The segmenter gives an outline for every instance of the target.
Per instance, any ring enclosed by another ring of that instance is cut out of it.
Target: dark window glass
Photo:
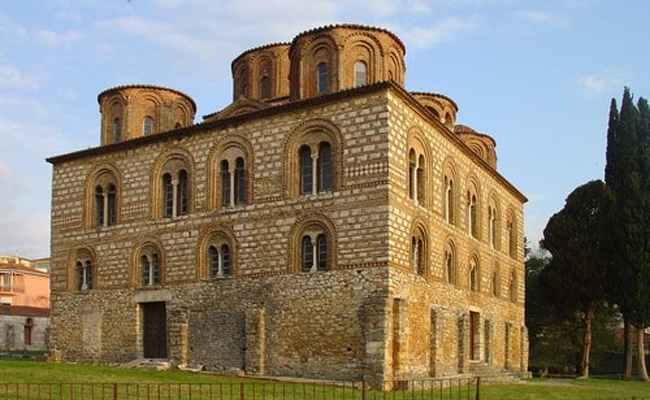
[[[317,93],[328,93],[328,68],[326,63],[320,63],[317,67]]]
[[[324,234],[320,234],[317,238],[317,268],[319,271],[323,271],[327,269],[327,239]]]
[[[93,288],[93,279],[92,262],[88,259],[85,263],[84,269],[86,280],[86,286],[89,290]]]
[[[214,246],[210,246],[209,249],[209,253],[210,273],[210,277],[213,278],[217,277],[219,268],[219,260],[218,251]]]
[[[173,214],[173,191],[172,178],[169,173],[165,173],[162,178],[163,182],[163,187],[164,217],[171,217]]]
[[[261,99],[269,99],[271,96],[271,84],[270,80],[268,76],[263,76],[260,81],[260,95]]]
[[[304,236],[302,240],[302,272],[310,272],[313,265],[313,250],[311,238],[308,236]]]
[[[78,287],[76,287],[80,290],[83,289],[84,277],[84,267],[82,262],[78,261],[76,264],[76,267],[78,275],[77,277],[78,279]]]
[[[177,215],[186,215],[188,212],[188,192],[189,188],[188,177],[187,171],[181,170],[179,173],[178,185],[177,194]]]
[[[305,146],[300,149],[299,155],[300,159],[301,185],[301,195],[308,195],[312,194],[313,190],[313,169],[312,164],[311,151],[309,147]]]
[[[103,190],[101,186],[97,186],[95,189],[96,214],[96,222],[97,226],[103,226],[105,217],[104,212],[104,195]]]
[[[157,253],[152,254],[152,266],[153,284],[160,284],[160,264],[159,257]]]
[[[108,211],[107,222],[109,226],[116,225],[116,189],[113,184],[109,184],[107,191]]]
[[[331,147],[329,143],[323,143],[320,145],[318,162],[319,164],[319,191],[332,191],[332,175],[331,152]]]
[[[115,118],[113,122],[113,143],[117,143],[121,141],[121,122],[119,118]]]
[[[245,166],[243,158],[240,157],[236,159],[235,179],[236,191],[236,200],[237,204],[246,204],[246,186]]]
[[[146,255],[142,255],[141,258],[141,273],[142,271],[141,284],[144,286],[148,286],[150,283],[150,263],[148,258]]]
[[[222,183],[221,181],[222,191],[222,206],[230,206],[230,175],[228,161],[223,159],[221,162],[221,175]]]
[[[222,257],[222,272],[225,276],[230,274],[230,255],[229,246],[225,244],[224,243],[221,247]]]

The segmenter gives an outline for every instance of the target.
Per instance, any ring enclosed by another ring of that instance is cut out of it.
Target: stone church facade
[[[269,45],[246,51],[233,61],[233,103],[193,124],[196,106],[192,99],[177,90],[147,85],[127,85],[106,90],[98,96],[101,118],[101,146],[49,158],[53,168],[51,257],[52,300],[50,346],[64,360],[90,362],[123,362],[141,358],[164,358],[176,365],[197,363],[214,370],[244,370],[247,374],[294,376],[366,381],[388,387],[390,380],[527,370],[528,352],[524,313],[523,195],[496,171],[495,140],[456,122],[457,104],[442,94],[406,91],[403,87],[405,47],[398,37],[383,29],[354,25],[335,25],[300,33],[291,43]]]

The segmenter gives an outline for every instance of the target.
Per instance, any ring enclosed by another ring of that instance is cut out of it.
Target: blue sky
[[[19,254],[27,258],[49,257],[49,216],[52,166],[43,160],[47,157],[99,145],[100,118],[96,95],[107,88],[125,84],[144,83],[171,87],[191,95],[198,105],[197,118],[227,106],[231,98],[230,61],[246,49],[274,42],[287,42],[304,30],[332,23],[356,23],[387,28],[401,37],[407,48],[406,89],[444,93],[459,103],[458,121],[497,139],[498,170],[530,199],[525,209],[526,236],[536,244],[549,217],[562,208],[567,195],[580,184],[603,177],[607,115],[611,97],[620,98],[625,85],[637,96],[650,97],[650,52],[647,45],[650,34],[650,0],[570,0],[249,0],[233,1],[205,0],[4,0],[0,5],[0,208],[0,254]]]

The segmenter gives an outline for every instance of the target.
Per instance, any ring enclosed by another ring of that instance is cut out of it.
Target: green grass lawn
[[[269,381],[212,374],[194,373],[175,370],[169,371],[157,371],[82,364],[63,364],[10,360],[0,360],[0,400],[2,400],[3,383],[33,383],[107,383],[146,383],[175,385],[192,383],[203,384],[219,384],[234,383],[234,386],[224,386],[226,392],[232,390],[236,391],[234,398],[240,399],[238,393],[243,383],[247,394],[256,393],[255,398],[260,399],[266,398],[270,400],[275,393],[278,398],[295,399],[320,399],[327,400],[344,398],[341,389],[324,386],[283,383],[272,385]],[[593,400],[608,399],[650,399],[650,385],[639,381],[629,381],[594,379],[583,380],[548,380],[535,379],[511,385],[481,386],[481,400],[554,400],[589,399]],[[398,393],[385,393],[369,392],[366,396],[366,400],[403,399],[440,399],[440,394],[436,391],[431,393],[412,392]],[[360,392],[351,390],[345,393],[345,399],[361,399]],[[460,399],[474,399],[474,389],[463,393]],[[30,396],[21,395],[15,398],[36,398],[34,395]],[[215,391],[222,386],[211,385]],[[141,390],[154,390],[143,386]],[[230,398],[230,396],[216,397],[213,398]],[[262,388],[259,383],[267,383]],[[460,397],[455,393],[453,399]],[[189,398],[185,395],[178,398]]]

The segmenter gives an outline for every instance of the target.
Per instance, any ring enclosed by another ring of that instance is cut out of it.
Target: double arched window
[[[314,195],[320,192],[331,192],[333,188],[332,153],[331,143],[326,142],[322,142],[313,148],[308,145],[301,146],[298,152],[300,171],[300,195]]]
[[[457,276],[456,255],[455,248],[454,244],[450,241],[448,241],[445,248],[444,255],[445,281],[453,285],[457,285]]]
[[[189,183],[188,172],[184,169],[180,169],[176,171],[165,172],[162,176],[163,200],[163,213],[164,217],[169,218],[188,214],[189,192]]]
[[[236,271],[236,244],[233,233],[226,227],[221,226],[203,234],[199,242],[198,252],[197,256],[199,269],[198,274],[199,279],[217,279],[235,275]]]
[[[423,203],[425,199],[425,157],[421,154],[418,155],[414,149],[411,149],[409,153],[409,197],[418,204],[419,203]]]
[[[98,228],[107,227],[115,225],[119,222],[119,201],[120,188],[119,179],[120,173],[113,165],[102,165],[89,175],[86,182],[86,201],[84,210],[85,218],[85,223],[87,228]]]
[[[145,287],[159,286],[162,281],[162,258],[159,249],[152,245],[146,245],[141,251],[139,257],[140,286]]]
[[[246,204],[246,184],[247,180],[246,175],[246,168],[244,158],[240,156],[234,159],[234,160],[222,159],[220,163],[220,172],[221,180],[220,184],[221,190],[221,205],[225,207]]]
[[[327,235],[319,229],[315,230],[312,229],[303,233],[301,240],[301,271],[306,273],[327,270],[329,265],[328,256],[328,242]]]
[[[94,194],[95,200],[95,207],[94,205],[95,212],[94,225],[98,227],[103,227],[115,225],[117,221],[116,198],[117,191],[114,183],[108,182],[103,185],[99,183],[95,188]]]
[[[225,243],[220,244],[211,244],[208,249],[209,271],[209,276],[213,279],[222,276],[231,275],[231,253],[230,246]]]
[[[295,273],[313,273],[323,271],[331,270],[335,264],[335,259],[333,225],[325,216],[314,216],[313,217],[301,223],[294,228],[292,236],[292,262],[290,266],[290,270]]]
[[[411,267],[413,272],[424,277],[426,275],[427,267],[428,245],[428,241],[426,232],[422,226],[417,226],[411,236]]]
[[[96,268],[93,255],[89,250],[84,248],[76,251],[74,260],[75,285],[75,289],[81,291],[91,290],[95,288],[95,272]]]

